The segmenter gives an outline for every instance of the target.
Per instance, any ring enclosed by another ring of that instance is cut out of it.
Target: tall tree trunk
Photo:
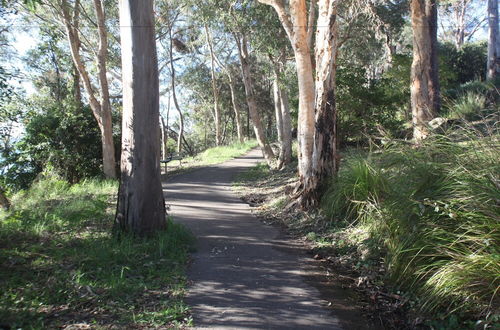
[[[172,96],[174,103],[174,105],[178,113],[179,117],[179,130],[177,142],[177,153],[181,153],[182,149],[182,144],[184,132],[184,118],[178,102],[176,94],[175,69],[173,62],[173,46],[172,31],[173,25],[170,25],[169,29],[170,45],[170,53],[169,51],[170,58],[171,80]]]
[[[283,135],[282,154],[279,155],[282,160],[282,165],[283,167],[291,163],[292,151],[292,124],[291,120],[289,100],[287,91],[283,88],[280,88],[281,102],[281,109],[283,128]]]
[[[411,71],[411,100],[412,108],[413,138],[417,143],[429,135],[428,123],[435,115],[439,109],[440,101],[437,60],[437,5],[435,0],[411,0],[411,17],[413,33],[413,61]]]
[[[140,235],[149,235],[166,228],[165,207],[160,175],[159,156],[160,158],[158,121],[159,115],[159,89],[158,68],[154,28],[153,0],[119,0],[120,12],[123,88],[122,154],[121,161],[121,181],[119,190],[117,210],[115,221],[115,229]]]
[[[304,186],[303,199],[303,206],[313,205],[317,204],[327,184],[329,178],[334,176],[337,172],[336,160],[337,154],[337,114],[335,100],[336,49],[337,43],[336,4],[334,0],[319,2],[319,12],[317,25],[323,28],[318,28],[316,35],[316,44],[315,55],[317,68],[315,85],[316,89],[315,112],[315,127],[313,159],[313,172]]]
[[[243,125],[241,117],[241,109],[239,105],[236,97],[236,93],[234,80],[230,72],[227,73],[228,77],[232,104],[235,115],[235,119],[237,128],[237,132],[238,140],[241,143],[245,142],[244,141],[244,136]]]
[[[315,47],[316,53],[315,61],[317,69],[315,76],[308,42],[310,38],[310,30],[313,26],[312,22],[307,22],[307,8],[305,0],[289,0],[288,12],[282,0],[259,0],[259,2],[270,5],[275,9],[292,45],[294,51],[298,76],[299,96],[298,140],[299,144],[299,170],[300,180],[296,190],[297,201],[303,208],[307,208],[318,203],[326,178],[335,174],[337,169],[336,162],[336,115],[334,86],[335,88],[335,76],[336,32],[335,28],[336,10],[337,0],[318,0],[319,9],[317,22],[316,43]]]
[[[244,83],[249,113],[257,140],[267,163],[271,165],[274,159],[274,154],[266,139],[260,116],[255,98],[254,86],[250,71],[249,56],[247,47],[247,39],[243,36],[240,40],[240,36],[234,35],[237,44],[242,72],[243,81]]]
[[[237,100],[236,93],[236,88],[235,83],[231,69],[222,63],[218,58],[214,52],[214,58],[217,63],[225,72],[228,78],[229,85],[230,89],[231,100],[233,108],[234,114],[235,114],[234,119],[236,121],[238,140],[240,143],[244,143],[244,129],[241,117],[241,108]]]
[[[498,35],[499,28],[498,5],[498,0],[488,0],[488,22],[489,26],[488,33],[488,48],[487,71],[487,80],[495,80],[500,73],[500,39]]]
[[[295,55],[297,69],[299,92],[298,138],[299,146],[299,166],[300,184],[304,190],[312,174],[312,158],[314,142],[314,136],[315,124],[314,119],[315,85],[313,77],[313,68],[311,58],[311,54],[307,40],[307,12],[305,0],[298,0],[290,2],[290,15],[294,26],[292,38],[292,44]]]
[[[215,136],[216,142],[216,146],[219,146],[221,143],[221,117],[219,103],[219,98],[217,86],[216,82],[215,67],[215,58],[213,46],[209,31],[207,25],[205,25],[206,40],[209,47],[210,54],[211,60],[211,71],[212,87],[214,99],[215,128],[216,129]]]
[[[101,133],[103,160],[103,171],[105,176],[109,178],[116,178],[116,170],[115,151],[112,133],[112,123],[111,108],[109,98],[109,90],[106,75],[107,42],[104,11],[100,0],[94,0],[94,6],[97,18],[99,37],[99,48],[97,57],[100,88],[100,94],[101,102],[97,98],[97,89],[93,86],[89,75],[81,56],[80,51],[81,45],[78,26],[80,7],[80,1],[76,0],[73,9],[73,16],[70,13],[68,0],[61,0],[60,7],[64,23],[73,61],[83,82],[84,87],[89,97],[89,102],[94,116],[99,126]]]
[[[273,65],[274,71],[274,76],[273,87],[275,104],[276,118],[278,134],[278,138],[280,145],[280,155],[279,153],[277,168],[282,169],[291,162],[291,150],[292,146],[291,129],[291,121],[288,96],[286,92],[280,85],[280,75],[282,70],[281,67],[282,63],[274,60],[270,54],[270,59]],[[285,56],[282,56],[281,61],[284,61]]]
[[[99,44],[97,56],[98,72],[100,88],[100,98],[102,121],[101,133],[103,141],[103,170],[106,176],[116,178],[115,150],[113,138],[111,106],[107,76],[107,67],[106,63],[108,54],[107,30],[105,24],[105,16],[103,0],[94,0],[94,6],[96,14],[99,38]]]
[[[161,142],[161,159],[165,160],[167,157],[166,143],[167,141],[166,127],[164,119],[162,115],[160,113],[160,122]]]

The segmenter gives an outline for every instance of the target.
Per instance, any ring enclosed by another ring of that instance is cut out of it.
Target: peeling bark
[[[336,10],[337,0],[319,0],[315,42],[315,60],[316,72],[314,72],[312,57],[308,42],[311,38],[306,28],[312,26],[312,22],[308,21],[306,0],[289,0],[288,13],[282,0],[259,0],[259,2],[271,5],[276,11],[284,28],[288,35],[294,51],[297,70],[299,90],[299,116],[298,120],[299,162],[299,184],[295,190],[297,202],[304,208],[308,208],[318,203],[327,178],[336,174],[337,168],[335,89],[335,61],[337,48],[336,39]]]
[[[411,0],[411,16],[413,35],[413,61],[411,71],[411,100],[412,110],[413,138],[417,143],[427,137],[429,133],[428,122],[433,119],[440,106],[440,97],[437,61],[437,8],[436,0]]]

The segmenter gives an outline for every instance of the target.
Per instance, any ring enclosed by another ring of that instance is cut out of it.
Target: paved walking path
[[[188,270],[188,277],[191,283],[186,303],[191,306],[195,325],[198,329],[208,328],[221,329],[359,329],[360,322],[351,315],[349,320],[342,320],[325,307],[329,302],[321,299],[320,292],[305,279],[318,272],[318,265],[305,252],[298,242],[289,239],[275,227],[265,225],[252,215],[249,206],[241,201],[231,190],[231,182],[236,174],[242,172],[263,160],[259,150],[254,150],[244,156],[221,164],[173,177],[166,182],[166,199],[175,221],[187,225],[197,238],[197,250],[193,255],[193,261]]]

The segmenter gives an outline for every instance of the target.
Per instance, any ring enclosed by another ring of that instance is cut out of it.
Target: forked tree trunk
[[[498,0],[488,0],[488,22],[489,26],[488,35],[488,48],[487,71],[487,80],[495,80],[500,73],[500,39],[498,35],[499,28],[498,7]]]
[[[122,150],[121,165],[121,180],[118,197],[117,213],[115,219],[115,230],[130,232],[140,236],[149,235],[166,228],[165,206],[160,176],[159,156],[160,158],[158,121],[159,115],[159,80],[154,28],[153,0],[120,0],[120,22],[122,57],[123,93]]]
[[[335,28],[336,0],[318,0],[319,9],[317,21],[316,44],[316,83],[314,79],[314,73],[309,44],[313,24],[308,20],[306,0],[289,0],[288,11],[283,1],[279,0],[258,0],[262,3],[270,5],[275,9],[282,24],[293,46],[296,62],[299,91],[299,116],[298,120],[299,162],[299,170],[300,180],[296,190],[297,201],[303,208],[307,208],[318,203],[326,178],[335,174],[337,169],[336,162],[336,117],[334,88],[335,84],[335,56],[336,51]]]
[[[215,130],[216,130],[215,134],[216,146],[219,146],[221,143],[221,117],[219,103],[219,98],[217,86],[216,82],[215,67],[215,58],[212,41],[210,35],[207,24],[205,26],[206,40],[209,47],[210,54],[211,60],[211,74],[212,86],[214,101],[215,126]]]
[[[115,150],[112,133],[112,118],[108,84],[106,76],[106,61],[108,44],[106,35],[105,16],[102,0],[94,0],[94,7],[97,19],[97,23],[99,38],[99,44],[97,56],[98,71],[100,87],[100,93],[95,92],[97,89],[93,86],[89,75],[81,56],[80,51],[81,45],[78,26],[80,7],[80,1],[76,0],[73,7],[73,11],[72,16],[69,9],[70,7],[67,0],[61,0],[60,6],[62,17],[64,23],[73,61],[83,82],[84,87],[89,97],[89,101],[91,109],[100,129],[102,146],[103,168],[104,175],[109,178],[116,178],[116,171]],[[100,100],[98,100],[98,94],[100,94]]]
[[[242,75],[245,88],[247,102],[250,116],[258,143],[267,162],[267,163],[271,165],[274,159],[274,154],[266,139],[260,116],[255,98],[254,86],[250,71],[249,56],[247,48],[247,41],[245,37],[241,38],[235,35],[235,40],[237,44],[242,71]]]
[[[436,0],[411,0],[411,16],[413,35],[413,61],[411,71],[411,100],[412,110],[413,138],[417,143],[426,138],[429,134],[428,123],[432,120],[439,109],[440,103],[440,98],[437,61],[437,7]]]

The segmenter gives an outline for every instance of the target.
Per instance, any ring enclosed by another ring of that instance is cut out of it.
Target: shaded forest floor
[[[72,186],[53,177],[36,183],[28,190],[13,197],[13,210],[0,214],[0,329],[40,329],[47,328],[80,329],[119,328],[136,329],[189,324],[188,308],[183,302],[186,281],[184,274],[191,237],[181,226],[170,224],[168,232],[160,233],[152,239],[140,239],[129,237],[114,238],[111,229],[115,208],[116,182],[89,181]]]

